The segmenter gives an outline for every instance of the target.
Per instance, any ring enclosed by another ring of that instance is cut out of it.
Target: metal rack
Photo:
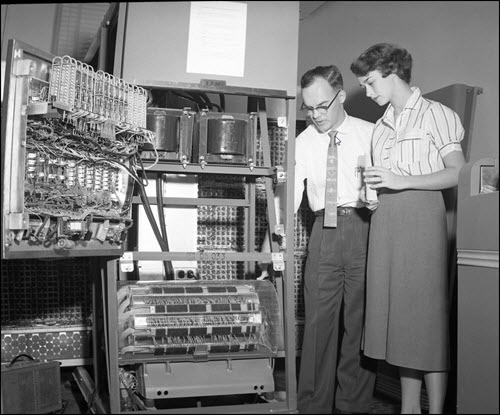
[[[259,413],[292,412],[296,409],[295,340],[295,320],[289,318],[295,316],[294,275],[294,251],[286,246],[286,236],[294,233],[293,213],[287,209],[285,225],[277,224],[276,217],[274,188],[275,182],[286,182],[287,192],[287,204],[293,204],[293,192],[290,169],[286,173],[282,166],[271,166],[270,147],[268,133],[268,121],[266,113],[265,98],[270,97],[285,99],[288,107],[289,96],[284,91],[222,86],[209,86],[175,83],[137,81],[145,89],[187,89],[191,91],[241,95],[248,97],[248,108],[255,111],[260,127],[263,166],[222,165],[193,163],[184,164],[177,161],[159,161],[150,172],[192,175],[229,175],[245,178],[245,199],[193,198],[173,198],[163,197],[164,206],[197,206],[201,205],[226,206],[240,206],[246,210],[245,233],[245,246],[247,250],[243,252],[200,251],[194,252],[161,252],[127,251],[119,260],[109,259],[103,269],[104,278],[101,293],[103,304],[103,331],[105,336],[100,340],[102,344],[95,359],[95,376],[96,388],[102,398],[105,389],[109,391],[109,411],[114,414],[125,413],[120,404],[120,366],[132,364],[137,361],[142,364],[164,362],[167,366],[170,361],[166,356],[135,359],[120,358],[118,354],[118,337],[114,326],[118,319],[118,306],[115,289],[118,280],[124,280],[133,262],[142,260],[151,261],[191,260],[202,261],[236,261],[245,263],[246,278],[255,278],[255,262],[273,263],[273,267],[277,271],[274,281],[283,318],[284,344],[276,356],[285,359],[286,397],[284,401],[272,400],[264,403],[182,408],[153,410],[152,413],[190,413],[194,412],[213,413]],[[256,193],[256,178],[263,178],[265,185],[269,231],[281,237],[281,243],[271,238],[271,253],[257,252],[255,247]],[[294,154],[293,143],[286,142],[286,160],[294,160],[289,156]],[[249,352],[238,358],[258,358],[259,354]],[[141,204],[136,196],[133,203]],[[102,368],[107,368],[107,375],[103,372]]]

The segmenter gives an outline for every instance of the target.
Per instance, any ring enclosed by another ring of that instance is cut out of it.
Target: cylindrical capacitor
[[[102,174],[103,168],[101,167],[95,167],[94,174],[94,189],[97,190],[101,190],[102,188]]]
[[[79,165],[78,166],[78,182],[79,186],[84,187],[85,185],[85,179],[86,169],[85,165],[81,164]]]
[[[146,126],[147,130],[153,131],[156,135],[154,146],[158,151],[162,151],[177,152],[179,145],[179,117],[167,114],[166,110],[151,108],[147,110]],[[147,146],[144,150],[152,150],[151,146]]]
[[[213,154],[245,155],[246,134],[246,122],[242,120],[228,119],[209,119],[208,122],[207,145],[207,153]]]
[[[102,177],[102,189],[105,190],[109,190],[109,172],[107,168],[103,168]]]
[[[59,239],[57,243],[58,248],[63,249],[71,249],[75,247],[75,242],[71,240],[65,239]]]

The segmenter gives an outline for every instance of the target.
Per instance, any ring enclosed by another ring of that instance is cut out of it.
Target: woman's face
[[[379,70],[374,70],[362,77],[358,77],[359,85],[365,90],[366,96],[374,101],[379,105],[382,106],[388,103],[391,99],[393,92],[395,74],[390,74],[384,78]]]

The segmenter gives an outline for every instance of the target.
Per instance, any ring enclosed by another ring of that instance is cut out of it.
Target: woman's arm
[[[366,168],[364,174],[366,183],[374,189],[386,188],[396,190],[410,189],[431,190],[441,190],[457,186],[459,171],[465,163],[465,160],[462,151],[453,151],[444,157],[443,160],[445,167],[444,169],[430,174],[406,176],[396,174],[386,168],[377,166]]]

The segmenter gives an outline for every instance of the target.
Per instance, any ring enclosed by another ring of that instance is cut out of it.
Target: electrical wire
[[[196,104],[197,108],[197,111],[200,111],[201,108],[205,108],[206,106],[206,104],[201,100],[195,98],[186,92],[183,93],[175,90],[174,90],[171,92],[179,97],[183,98]]]
[[[222,112],[222,108],[217,104],[211,102],[211,101],[206,93],[191,93],[192,96],[204,102],[207,108],[212,109],[215,107],[219,112]]]
[[[139,185],[138,188],[139,194],[145,211],[154,233],[162,251],[168,251],[163,239],[160,231],[153,215],[150,204],[143,185]]]
[[[146,214],[152,228],[154,234],[159,244],[162,251],[165,252],[169,251],[168,245],[163,238],[162,234],[159,229],[158,225],[155,219],[147,196],[145,191],[145,187],[143,184],[139,184],[138,189],[141,200]],[[166,273],[166,280],[173,280],[173,269],[170,261],[170,268],[167,264]],[[143,176],[147,179],[146,171],[142,171]]]
[[[156,182],[156,192],[158,215],[160,224],[160,228],[165,245],[168,252],[169,250],[169,246],[166,225],[164,210],[163,197],[163,174],[158,172]],[[175,278],[172,263],[171,261],[163,261],[164,266],[166,275],[166,280],[172,280]]]
[[[222,113],[223,112],[225,112],[225,95],[223,94],[219,94],[219,100]]]

